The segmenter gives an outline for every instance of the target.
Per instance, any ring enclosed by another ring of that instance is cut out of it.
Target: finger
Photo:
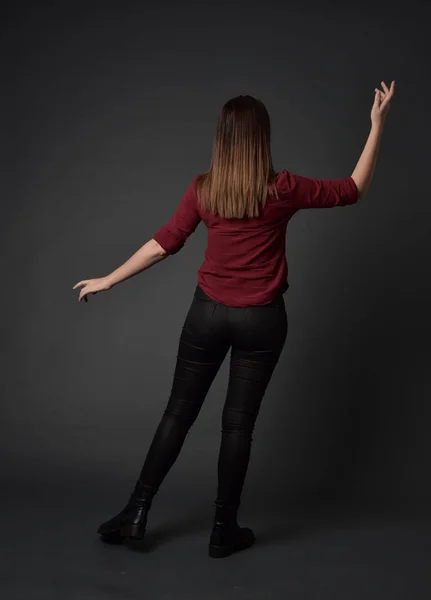
[[[80,286],[82,285],[86,285],[87,284],[89,280],[83,280],[79,282],[73,286],[73,289],[75,289]]]
[[[390,105],[390,98],[389,96],[385,98],[385,99],[382,103],[380,107],[382,109],[383,109],[389,105]]]
[[[395,81],[392,81],[391,84],[389,91],[389,97],[392,97],[394,92],[395,86]]]
[[[381,84],[386,94],[387,92],[388,94],[389,90],[384,81],[381,81]]]
[[[389,92],[384,96],[383,101],[385,104],[389,102],[392,97],[393,93],[391,92]]]
[[[374,102],[376,105],[380,105],[381,99],[381,92],[377,89],[375,89],[375,98]]]

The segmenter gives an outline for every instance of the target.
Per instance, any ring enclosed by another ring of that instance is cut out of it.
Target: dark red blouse
[[[197,283],[207,295],[217,301],[230,306],[243,307],[269,303],[280,293],[284,293],[288,288],[288,267],[286,257],[286,231],[288,222],[298,210],[306,208],[326,208],[355,204],[358,200],[358,190],[352,177],[337,179],[311,179],[284,170],[277,174],[276,183],[279,199],[271,195],[259,218],[225,219],[200,210],[195,190],[195,183],[197,176],[193,178],[172,218],[154,234],[154,239],[170,254],[177,253],[202,220],[208,229],[208,241],[204,261],[198,271]]]

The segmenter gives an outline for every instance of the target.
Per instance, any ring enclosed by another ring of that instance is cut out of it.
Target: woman
[[[152,501],[165,477],[177,458],[189,429],[196,419],[212,382],[227,353],[231,349],[229,384],[222,417],[222,433],[218,464],[218,483],[214,523],[209,545],[209,556],[223,558],[256,542],[253,530],[238,526],[237,515],[250,455],[253,431],[261,403],[286,339],[288,324],[283,294],[288,289],[285,238],[288,221],[300,209],[351,205],[363,198],[372,178],[384,123],[394,91],[393,80],[389,89],[382,81],[383,92],[376,88],[371,114],[371,131],[352,176],[343,179],[325,180],[312,179],[293,174],[286,170],[276,173],[273,168],[270,145],[270,119],[264,104],[252,96],[236,96],[223,106],[216,129],[211,166],[208,172],[193,179],[172,218],[124,264],[107,276],[78,282],[73,289],[81,287],[78,301],[88,301],[88,295],[111,289],[120,282],[178,252],[202,219],[208,230],[208,244],[204,261],[198,272],[198,283],[181,334],[171,394],[133,491],[125,508],[116,516],[100,525],[98,533],[107,540],[119,542],[126,538],[143,538]]]

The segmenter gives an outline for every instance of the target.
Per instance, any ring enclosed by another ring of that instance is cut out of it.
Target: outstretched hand
[[[85,301],[83,302],[88,302],[87,294],[96,294],[101,291],[109,290],[112,286],[105,277],[103,278],[99,278],[87,280],[83,280],[77,283],[73,287],[73,289],[83,286],[81,290],[79,295],[78,302]]]

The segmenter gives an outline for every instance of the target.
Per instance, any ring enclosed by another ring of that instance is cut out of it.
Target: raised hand
[[[375,96],[374,101],[371,112],[371,120],[373,125],[380,126],[384,124],[387,115],[390,107],[390,102],[393,96],[395,87],[395,81],[391,82],[390,88],[387,87],[384,81],[380,82],[384,91],[375,88]]]

